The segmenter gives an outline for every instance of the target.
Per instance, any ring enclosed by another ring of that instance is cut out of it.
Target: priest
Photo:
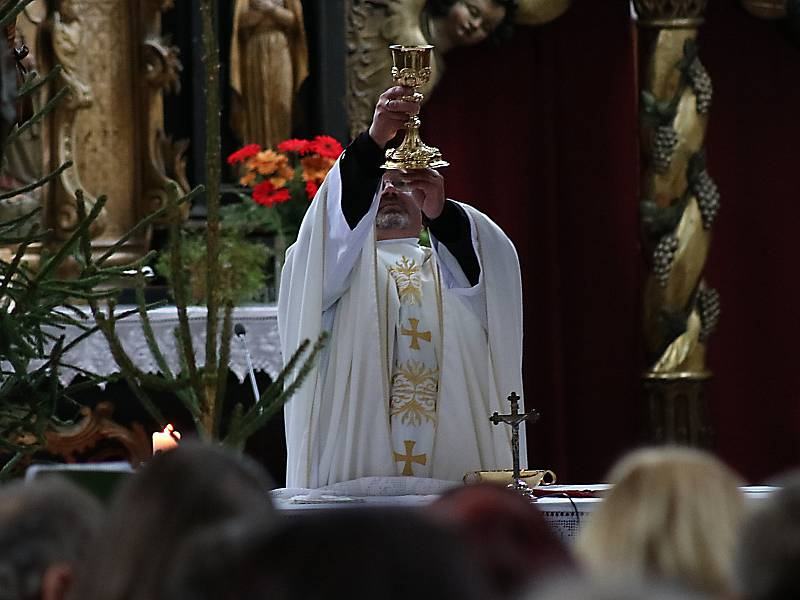
[[[512,458],[509,428],[490,424],[491,413],[507,411],[506,398],[512,391],[522,396],[521,367],[522,343],[522,302],[519,263],[513,244],[494,222],[471,206],[445,198],[443,177],[434,170],[383,171],[384,150],[411,115],[419,113],[419,104],[402,99],[413,91],[396,85],[379,96],[371,126],[347,147],[316,195],[302,223],[296,243],[288,249],[280,285],[278,322],[284,359],[290,357],[304,339],[315,340],[325,330],[330,338],[309,378],[284,408],[288,449],[287,487],[314,488],[367,476],[411,476],[460,481],[468,471],[510,468]],[[428,228],[430,247],[419,244],[423,226]],[[526,465],[524,435],[521,431],[522,467]]]

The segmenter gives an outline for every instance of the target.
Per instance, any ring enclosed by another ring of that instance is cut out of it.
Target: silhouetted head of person
[[[473,562],[456,535],[411,511],[346,508],[334,511],[306,513],[288,519],[277,528],[246,519],[221,525],[214,531],[209,530],[188,541],[179,554],[167,592],[171,600],[225,600],[237,598],[268,598],[272,600],[320,600],[332,598],[399,600],[453,599],[474,600],[487,598],[487,586],[477,565]]]
[[[439,521],[454,528],[468,540],[471,549],[485,569],[496,595],[513,595],[531,582],[543,576],[574,568],[574,563],[568,551],[548,525],[538,508],[520,494],[500,485],[481,484],[452,488],[427,508],[428,514]]]
[[[103,508],[97,499],[56,474],[29,482],[16,482],[0,487],[0,600],[54,600],[65,598],[71,587],[75,571],[85,555],[86,546],[101,524]]]
[[[270,478],[262,468],[250,459],[217,446],[183,442],[179,448],[159,454],[124,484],[113,501],[103,532],[92,546],[86,569],[78,582],[76,599],[89,600],[153,599],[157,597],[176,551],[186,537],[206,527],[244,514],[267,521],[275,519],[268,492],[273,486]]]

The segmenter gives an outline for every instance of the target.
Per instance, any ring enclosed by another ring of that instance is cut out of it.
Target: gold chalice
[[[405,126],[406,131],[404,139],[400,147],[386,150],[386,160],[382,167],[388,169],[436,169],[450,165],[442,157],[441,153],[438,149],[424,144],[419,136],[420,120],[416,115],[410,117]],[[420,102],[425,97],[416,89],[429,81],[431,74],[430,62],[433,46],[429,45],[414,46],[390,45],[393,60],[392,77],[396,84],[412,88],[414,92],[412,96],[405,96],[402,100]]]

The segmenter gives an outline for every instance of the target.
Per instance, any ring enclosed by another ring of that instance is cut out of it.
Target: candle
[[[181,437],[181,434],[175,430],[172,424],[168,424],[162,432],[154,432],[152,436],[153,454],[164,451],[170,450],[176,448]]]

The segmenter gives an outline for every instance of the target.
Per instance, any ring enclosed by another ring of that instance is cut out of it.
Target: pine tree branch
[[[205,115],[206,135],[205,162],[207,221],[206,243],[207,247],[207,272],[206,276],[207,302],[206,345],[204,375],[206,394],[206,410],[213,411],[214,398],[209,397],[216,392],[218,372],[217,356],[219,305],[218,283],[220,264],[219,258],[220,236],[220,205],[219,190],[221,174],[221,137],[220,133],[221,111],[219,74],[220,70],[218,41],[215,23],[217,0],[200,0],[199,10],[201,14],[203,50],[202,60],[205,74]]]
[[[0,194],[0,200],[3,200],[11,198],[20,194],[27,193],[45,185],[57,177],[67,169],[73,166],[72,161],[67,161],[50,173],[31,183],[22,187],[6,192]],[[42,208],[37,208],[34,212],[39,212]]]

